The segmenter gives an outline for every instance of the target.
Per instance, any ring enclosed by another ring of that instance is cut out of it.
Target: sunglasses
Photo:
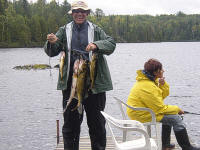
[[[73,12],[71,13],[89,13],[87,12],[89,11],[80,9],[76,9],[71,11]]]

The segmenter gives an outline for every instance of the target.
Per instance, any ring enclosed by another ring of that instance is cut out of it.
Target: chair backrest
[[[117,102],[120,108],[122,115],[123,119],[124,119],[128,118],[126,117],[126,113],[124,107],[124,105],[127,109],[127,107],[134,110],[143,111],[147,111],[151,114],[152,118],[152,119],[151,123],[154,124],[156,123],[156,118],[155,114],[152,110],[148,108],[138,107],[133,107],[127,104],[119,99],[115,97],[114,98],[116,101],[117,99]]]
[[[114,97],[116,100],[121,112],[122,116],[123,119],[126,120],[128,119],[126,112],[126,108],[128,108],[124,105],[123,104],[121,101],[122,100],[117,99],[119,98]],[[127,140],[127,136],[128,136],[126,131],[123,131],[122,141],[126,141]]]
[[[116,100],[121,112],[122,116],[123,119],[125,119],[123,120],[128,119],[126,112],[126,108],[128,108],[124,105],[123,105],[122,101],[115,97],[114,97]]]
[[[145,140],[144,150],[145,148],[149,148],[151,147],[150,140],[150,139],[143,124],[138,121],[134,120],[122,120],[116,119],[106,113],[102,111],[101,112],[102,114],[105,118],[109,129],[111,133],[112,138],[116,147],[119,147],[119,144],[117,140],[116,139],[115,135],[111,126],[112,125],[117,128],[124,131],[129,131],[133,132],[133,131],[141,134],[143,138],[144,142]],[[135,141],[133,140],[132,140],[133,142]],[[120,144],[122,144],[121,142]]]

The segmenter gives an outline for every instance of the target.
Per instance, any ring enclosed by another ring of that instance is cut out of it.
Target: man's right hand
[[[52,44],[54,44],[58,39],[56,35],[52,33],[47,35],[47,40]]]

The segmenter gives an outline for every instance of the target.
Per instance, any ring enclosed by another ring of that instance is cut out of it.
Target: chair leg
[[[123,135],[122,142],[125,142],[127,138],[127,131],[123,131]]]
[[[147,132],[150,138],[151,136],[151,125],[148,125],[147,128]]]
[[[161,128],[160,124],[156,124],[155,126],[156,130],[156,139],[158,147],[158,150],[162,150],[162,146],[161,135],[161,129],[159,128]]]

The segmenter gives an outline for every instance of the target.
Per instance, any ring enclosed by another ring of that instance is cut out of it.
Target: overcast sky
[[[186,14],[200,14],[200,0],[84,0],[87,1],[89,6],[93,11],[97,8],[99,8],[103,10],[103,11],[106,15],[119,14],[126,15],[126,14],[130,15],[137,14],[148,14],[152,15],[169,14],[175,14],[179,11],[181,11],[185,13]],[[70,3],[74,0],[68,0],[69,4]],[[63,0],[59,0],[60,2]]]

